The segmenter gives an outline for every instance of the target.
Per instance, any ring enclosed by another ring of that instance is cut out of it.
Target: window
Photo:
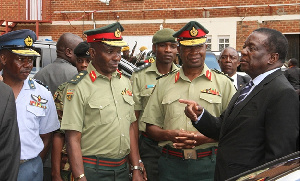
[[[229,47],[229,36],[220,36],[219,39],[219,51],[221,51],[226,48]]]
[[[207,36],[207,42],[206,40],[207,50],[210,51],[211,51],[212,41],[211,42],[212,38],[211,36]]]
[[[26,18],[28,20],[42,20],[42,0],[27,0],[26,3],[26,11],[27,9]]]

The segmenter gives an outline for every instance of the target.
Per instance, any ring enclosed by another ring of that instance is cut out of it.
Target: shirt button
[[[102,106],[101,106],[98,108],[102,108]]]
[[[115,101],[116,104],[119,102]]]
[[[121,118],[118,119],[121,120]]]
[[[124,134],[121,134],[122,137],[124,137]]]
[[[210,103],[212,103],[212,100],[209,100]]]

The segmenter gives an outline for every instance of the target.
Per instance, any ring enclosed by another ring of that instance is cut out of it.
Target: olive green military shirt
[[[130,135],[129,137],[130,124],[136,120],[134,112],[134,103],[132,95],[132,89],[130,80],[116,71],[112,75],[111,80],[97,72],[93,65],[89,64],[87,68],[87,74],[76,84],[70,83],[65,89],[64,108],[61,129],[66,130],[73,130],[81,132],[81,150],[83,156],[96,156],[104,158],[108,158],[117,159],[122,158],[129,154],[130,150]]]
[[[132,83],[133,95],[133,99],[135,103],[134,108],[135,110],[140,111],[140,117],[138,121],[139,123],[139,130],[144,132],[146,128],[146,124],[140,121],[141,118],[144,110],[149,99],[150,95],[151,95],[157,81],[156,79],[157,77],[163,75],[161,74],[160,74],[156,66],[155,62],[150,64],[152,65],[144,69],[134,72],[131,78]],[[175,71],[180,69],[173,63],[172,65],[172,69],[171,71],[175,70]]]
[[[158,126],[166,130],[178,130],[183,129],[189,131],[198,131],[192,124],[191,120],[185,115],[184,110],[186,105],[178,102],[179,99],[184,99],[193,100],[203,107],[214,116],[219,116],[226,108],[236,90],[230,80],[224,75],[211,71],[205,64],[202,73],[197,77],[191,81],[184,74],[182,68],[177,72],[161,79],[157,82],[156,87],[152,94],[144,111],[141,121]],[[204,149],[218,144],[216,143],[208,143],[196,147],[193,149]],[[172,141],[161,141],[158,145],[163,146],[167,144],[172,145]]]

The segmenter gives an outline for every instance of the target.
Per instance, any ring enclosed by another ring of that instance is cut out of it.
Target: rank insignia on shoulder
[[[132,91],[130,91],[130,90],[125,88],[121,93],[123,95],[127,95],[132,96]]]
[[[209,88],[210,89],[201,90],[202,93],[206,93],[215,95],[220,96],[221,96],[221,93],[215,89]]]
[[[34,82],[32,78],[29,78],[28,83],[30,87],[30,89],[36,89],[35,84],[34,86]]]
[[[208,70],[207,69],[205,77],[206,76],[210,81],[211,79],[211,72],[212,71]]]
[[[68,83],[76,84],[80,82],[87,73],[87,70],[86,72],[85,70],[80,72],[72,78]]]
[[[42,96],[38,95],[38,96],[31,94],[31,96],[33,100],[30,101],[29,105],[35,106],[38,107],[45,109],[47,108],[45,104],[49,101],[40,97]]]
[[[216,69],[213,69],[213,71],[219,74],[221,74],[225,76],[231,80],[232,81],[234,81],[232,78],[223,72],[220,71]]]
[[[66,96],[67,100],[71,101],[73,97],[74,93],[74,89],[67,89]]]

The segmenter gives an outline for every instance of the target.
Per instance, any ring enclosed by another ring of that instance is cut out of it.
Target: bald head
[[[74,50],[77,45],[81,42],[83,42],[83,39],[77,35],[70,33],[63,33],[58,40],[56,45],[57,57],[64,59],[68,61],[73,65],[75,66],[76,64],[76,55],[74,54]]]

